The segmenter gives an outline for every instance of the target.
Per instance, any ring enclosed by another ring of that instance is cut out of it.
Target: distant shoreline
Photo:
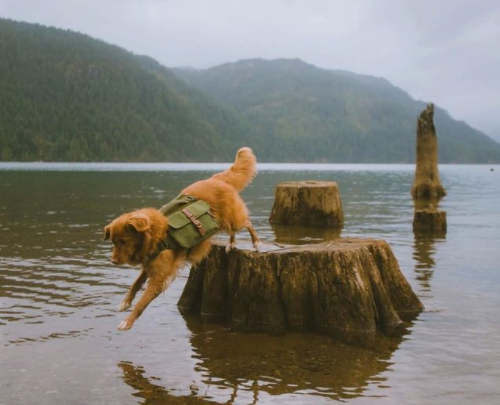
[[[163,171],[167,172],[184,171],[218,171],[227,168],[232,163],[162,163],[96,162],[0,162],[0,171],[79,171],[84,172],[88,171],[103,172],[154,172]],[[257,168],[259,172],[268,171],[379,171],[415,171],[415,163],[398,164],[394,163],[258,163]],[[458,169],[462,166],[473,167],[500,168],[500,164],[491,164],[448,163],[439,165],[443,170]]]

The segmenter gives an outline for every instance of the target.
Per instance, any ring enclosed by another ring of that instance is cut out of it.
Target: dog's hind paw
[[[133,324],[128,322],[126,319],[119,324],[117,329],[123,331],[125,331],[131,329]]]
[[[262,247],[260,242],[255,242],[253,245],[254,249],[258,252],[262,251],[261,250],[261,246]]]
[[[230,243],[226,246],[225,250],[227,254],[228,253],[237,246],[236,245],[235,243]]]
[[[117,310],[120,312],[122,312],[126,310],[131,307],[131,303],[125,300],[117,307]]]

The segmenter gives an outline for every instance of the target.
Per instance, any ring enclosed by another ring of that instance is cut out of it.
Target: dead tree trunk
[[[236,331],[281,333],[287,330],[300,331],[309,330],[328,335],[347,343],[370,347],[378,333],[389,334],[406,318],[419,313],[424,308],[400,270],[399,265],[386,241],[363,239],[342,239],[331,243],[280,248],[268,244],[262,252],[235,249],[228,254],[221,244],[214,245],[210,255],[197,268],[193,268],[178,305],[183,312],[201,315],[202,320],[228,322]]]
[[[416,170],[411,194],[414,199],[425,199],[440,198],[447,194],[441,183],[438,168],[438,146],[436,132],[433,120],[434,112],[434,107],[431,102],[421,114],[417,122]]]
[[[275,200],[269,221],[273,224],[339,228],[343,226],[344,218],[340,196],[339,188],[336,182],[316,181],[304,181],[300,182],[285,182],[281,183],[277,186]]]
[[[416,210],[415,212],[413,224],[413,229],[415,233],[441,235],[445,235],[447,231],[447,219],[446,212],[430,208],[431,209]]]

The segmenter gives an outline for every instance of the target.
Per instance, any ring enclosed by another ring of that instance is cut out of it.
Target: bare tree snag
[[[344,218],[339,189],[336,182],[316,181],[302,181],[300,182],[285,182],[278,184],[274,203],[269,221],[273,224],[292,225],[298,225],[316,227],[342,228],[344,222]]]
[[[424,308],[400,270],[399,265],[386,241],[365,239],[341,239],[329,243],[278,248],[274,245],[265,245],[262,252],[236,249],[227,254],[222,244],[216,244],[207,258],[196,268],[192,269],[178,306],[184,313],[199,314],[204,321],[228,322],[234,330],[253,332],[282,333],[287,330],[298,331],[313,331],[330,336],[347,343],[369,347],[379,333],[388,335],[406,319],[419,313]]]
[[[414,199],[425,199],[440,198],[446,195],[446,191],[441,184],[438,168],[438,146],[435,126],[433,121],[434,111],[434,107],[431,102],[424,111],[420,115],[417,122],[416,170],[411,194]]]

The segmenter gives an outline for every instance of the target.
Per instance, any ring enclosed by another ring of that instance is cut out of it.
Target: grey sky
[[[463,120],[500,142],[500,0],[268,0],[0,0],[0,16],[21,21],[34,22],[78,31],[120,46],[136,53],[149,55],[168,67],[188,66],[202,68],[247,58],[298,58],[322,68],[338,69],[384,77],[417,99],[434,102],[448,111],[456,119]]]

